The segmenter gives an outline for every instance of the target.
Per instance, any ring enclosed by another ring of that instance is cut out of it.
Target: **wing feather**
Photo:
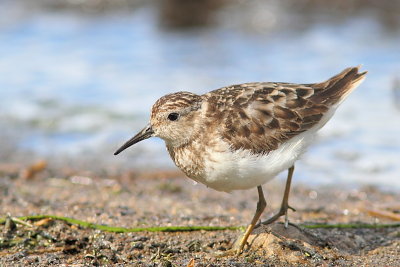
[[[218,117],[222,123],[217,127],[221,137],[231,145],[232,149],[244,149],[256,154],[265,154],[276,149],[283,143],[293,137],[310,129],[318,124],[330,108],[343,99],[342,94],[346,96],[348,91],[355,88],[354,83],[362,79],[365,73],[358,74],[358,68],[348,68],[341,73],[333,77],[324,83],[308,84],[274,83],[248,83],[226,87],[204,94],[209,106],[206,117]],[[333,99],[327,101],[331,94]],[[343,88],[347,86],[350,89]]]

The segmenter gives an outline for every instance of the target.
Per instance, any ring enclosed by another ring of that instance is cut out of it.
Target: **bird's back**
[[[360,82],[364,79],[366,72],[358,73],[358,67],[346,69],[337,75],[322,83],[306,84],[299,84],[266,82],[248,83],[230,86],[209,92],[203,96],[208,103],[205,117],[212,118],[219,122],[219,132],[222,138],[231,144],[233,149],[244,149],[256,154],[265,154],[276,149],[284,142],[322,123],[321,127],[328,119],[322,120],[323,117],[333,111]]]

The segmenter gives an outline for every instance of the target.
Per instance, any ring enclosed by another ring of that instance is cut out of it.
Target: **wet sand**
[[[269,227],[256,229],[249,241],[251,245],[239,256],[215,257],[215,253],[228,250],[240,234],[240,230],[177,232],[166,232],[112,233],[86,228],[61,221],[48,219],[29,221],[32,227],[17,223],[13,225],[0,225],[3,229],[0,241],[0,265],[5,266],[27,265],[44,266],[61,264],[159,266],[348,266],[400,266],[400,229],[398,225],[400,201],[396,192],[386,192],[375,187],[349,188],[336,186],[325,187],[319,186],[313,187],[294,183],[289,203],[298,211],[290,213],[290,220],[295,226],[290,226],[288,230],[283,230],[280,221]],[[63,168],[52,169],[42,162],[28,168],[17,164],[1,164],[0,169],[0,218],[8,214],[13,217],[41,214],[49,214],[74,218],[92,223],[123,227],[186,226],[242,226],[249,222],[254,212],[257,200],[256,190],[238,191],[230,194],[213,191],[202,185],[195,185],[176,170],[147,172],[131,170],[119,172],[113,167],[103,171],[93,172]],[[284,182],[278,179],[264,186],[268,206],[262,217],[264,221],[279,208]],[[353,223],[356,228],[328,228],[306,229],[303,224],[338,224]],[[397,224],[397,227],[374,228],[356,227],[360,224]]]

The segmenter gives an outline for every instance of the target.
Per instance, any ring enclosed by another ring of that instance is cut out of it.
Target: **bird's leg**
[[[294,211],[295,211],[295,209],[289,206],[288,202],[292,177],[294,172],[294,165],[288,169],[288,174],[285,188],[284,195],[281,206],[279,212],[266,221],[265,221],[261,223],[265,225],[270,224],[277,220],[281,216],[285,215],[285,228],[287,228],[289,223],[287,210],[290,209]]]
[[[261,185],[257,187],[259,199],[257,203],[257,206],[256,211],[251,222],[248,226],[245,232],[241,238],[239,244],[238,242],[238,247],[236,250],[237,255],[241,253],[243,249],[247,242],[247,240],[249,236],[253,230],[257,222],[261,216],[261,215],[265,209],[266,205],[266,203]]]
[[[245,233],[237,240],[233,246],[233,248],[228,251],[226,251],[222,253],[218,253],[216,256],[220,257],[221,256],[226,256],[234,254],[239,255],[243,250],[243,249],[247,242],[247,240],[264,210],[265,210],[266,204],[266,203],[263,192],[261,185],[257,187],[259,199],[257,203],[257,206],[256,211],[251,222],[246,229]]]

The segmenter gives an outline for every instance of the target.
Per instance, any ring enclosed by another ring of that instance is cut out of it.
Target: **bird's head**
[[[153,106],[151,112],[150,123],[117,150],[114,154],[115,156],[127,148],[141,141],[151,137],[160,137],[165,141],[167,145],[174,147],[178,147],[187,143],[194,137],[199,130],[200,124],[200,110],[202,102],[201,96],[188,92],[179,92],[166,95],[157,100]]]

